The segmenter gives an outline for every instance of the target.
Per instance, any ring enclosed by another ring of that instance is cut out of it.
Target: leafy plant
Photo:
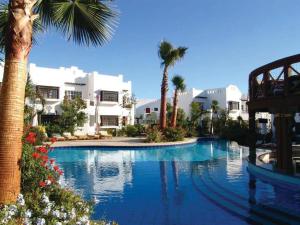
[[[169,127],[165,129],[164,129],[163,133],[164,137],[164,140],[170,142],[180,141],[184,140],[185,134],[184,130],[181,128],[175,128]]]
[[[76,127],[81,126],[83,126],[87,118],[86,113],[82,110],[86,109],[86,104],[84,100],[78,97],[73,100],[68,100],[70,99],[65,98],[63,102],[60,106],[62,110],[62,114],[60,116],[58,120],[58,124],[63,132],[69,132],[73,134],[75,131]]]
[[[153,129],[148,129],[147,132],[147,134],[145,142],[150,143],[154,143],[161,142],[163,138],[162,139],[162,135],[161,131],[160,131],[156,128],[151,128]]]

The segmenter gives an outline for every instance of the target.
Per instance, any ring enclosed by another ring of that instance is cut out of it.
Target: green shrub
[[[134,125],[137,129],[138,136],[140,136],[145,135],[146,131],[146,127],[144,125],[140,124],[136,124]]]
[[[184,140],[185,134],[184,130],[180,128],[174,128],[168,127],[170,128],[166,128],[163,132],[165,142],[166,141],[171,142],[180,141]]]
[[[126,135],[126,136],[130,137],[134,137],[138,136],[138,129],[133,125],[127,125],[125,129]]]
[[[156,128],[151,129],[147,130],[147,134],[145,142],[150,143],[154,143],[161,142],[162,140],[162,133]]]
[[[49,138],[50,137],[52,136],[52,134],[57,133],[62,134],[63,132],[63,131],[60,126],[56,123],[50,123],[46,125],[46,132]]]
[[[235,141],[242,145],[248,145],[249,143],[250,132],[248,126],[245,122],[241,122],[233,120],[228,120],[225,126],[221,128],[220,133],[219,132],[220,137],[233,141]]]

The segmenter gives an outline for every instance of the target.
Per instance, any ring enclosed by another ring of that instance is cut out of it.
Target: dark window
[[[232,102],[228,102],[228,106],[229,110],[239,110],[239,102],[235,102],[231,101]]]
[[[157,112],[158,110],[158,108],[154,108],[154,111]]]
[[[45,125],[48,124],[54,123],[59,119],[59,115],[41,115],[41,124]]]
[[[78,91],[65,91],[65,95],[68,99],[73,100],[75,100],[73,99],[80,97],[78,98],[82,98],[82,92]]]
[[[39,94],[41,95],[45,98],[52,99],[59,99],[59,87],[43,86],[37,86],[36,89],[37,87],[37,92],[41,93]]]
[[[117,126],[119,125],[118,116],[101,116],[101,126]]]
[[[90,101],[90,106],[94,106],[94,101]]]
[[[118,92],[108,91],[101,91],[101,101],[107,101],[114,102],[118,102]]]
[[[145,111],[146,109],[146,113],[150,113],[150,108],[146,108]]]

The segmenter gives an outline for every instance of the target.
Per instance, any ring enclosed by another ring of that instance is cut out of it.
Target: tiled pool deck
[[[171,146],[176,145],[189,144],[196,143],[198,139],[199,138],[187,138],[183,141],[175,142],[153,143],[145,143],[145,138],[141,137],[114,137],[110,139],[87,140],[63,141],[60,141],[53,144],[52,147],[64,147],[85,146],[95,146],[116,147],[151,147],[156,146],[154,147],[163,146]]]

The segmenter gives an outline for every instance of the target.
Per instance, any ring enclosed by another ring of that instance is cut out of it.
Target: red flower
[[[39,147],[38,150],[39,151],[42,153],[48,153],[48,151],[46,147],[42,146],[43,147]]]
[[[28,143],[33,144],[36,142],[36,134],[32,132],[29,132],[28,136],[24,139],[28,142]]]
[[[45,187],[46,185],[47,184],[43,181],[40,181],[39,184],[40,187]]]
[[[49,161],[48,160],[48,156],[47,155],[43,155],[42,157],[41,155],[41,159],[45,162]]]
[[[54,159],[50,159],[50,163],[51,165],[56,161]]]
[[[36,152],[35,151],[32,155],[33,158],[38,159],[40,156],[40,154]]]
[[[50,139],[51,143],[53,143],[57,141],[58,140],[54,137],[53,137],[51,138]]]
[[[48,162],[44,161],[40,163],[41,166],[46,167],[46,163]]]
[[[63,173],[63,171],[62,170],[58,170],[59,175],[62,175]]]
[[[58,171],[59,169],[59,167],[57,165],[53,167],[55,171]]]

